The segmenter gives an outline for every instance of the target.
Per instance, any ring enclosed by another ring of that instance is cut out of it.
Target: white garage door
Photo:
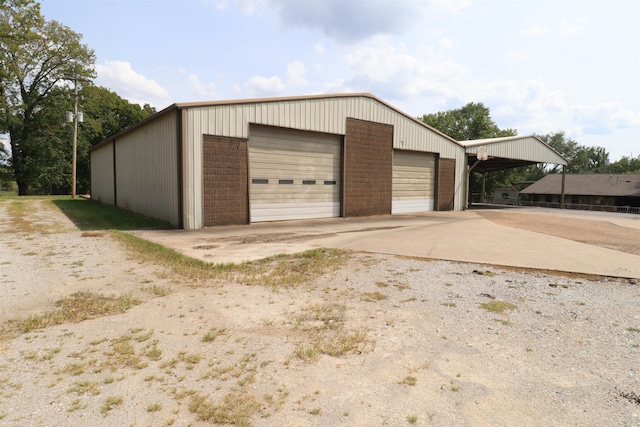
[[[432,211],[434,207],[435,171],[435,155],[428,153],[401,151],[395,150],[393,159],[392,214]]]
[[[251,222],[338,217],[340,213],[342,136],[262,126],[251,125],[249,141],[250,195]]]

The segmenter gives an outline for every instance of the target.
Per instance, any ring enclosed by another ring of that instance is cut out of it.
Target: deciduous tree
[[[32,0],[5,0],[0,3],[0,133],[9,133],[11,152],[10,163],[14,173],[20,195],[28,195],[30,185],[36,184],[43,174],[43,168],[49,168],[51,150],[50,139],[41,137],[39,129],[45,119],[43,111],[48,102],[54,102],[50,97],[61,84],[77,78],[90,79],[94,76],[93,66],[95,58],[93,51],[81,43],[81,36],[65,26],[55,21],[47,21],[41,16],[39,4]]]

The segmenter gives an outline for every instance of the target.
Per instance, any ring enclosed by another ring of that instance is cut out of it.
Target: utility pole
[[[66,112],[66,122],[73,122],[73,133],[72,140],[73,144],[72,163],[72,184],[71,197],[75,199],[77,188],[77,143],[78,123],[83,123],[83,113],[78,111],[78,77],[73,77],[74,85],[74,91],[73,95],[74,99],[74,105],[73,112],[69,111]]]
[[[77,79],[74,79],[74,106],[73,119],[74,123],[73,132],[73,142],[72,165],[72,186],[71,197],[74,198],[76,197],[76,180],[77,158],[77,141],[78,119],[78,90]]]

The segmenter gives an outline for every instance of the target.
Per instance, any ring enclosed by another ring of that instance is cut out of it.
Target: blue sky
[[[502,128],[516,128],[519,134],[542,134],[562,130],[582,145],[606,147],[613,162],[623,156],[640,156],[640,1],[634,0],[175,0],[42,0],[42,12],[47,20],[57,20],[83,35],[84,42],[96,52],[97,84],[105,86],[132,102],[153,104],[159,110],[175,102],[183,102],[346,92],[370,92],[413,116],[461,107],[468,102],[482,102],[491,109],[493,120]]]

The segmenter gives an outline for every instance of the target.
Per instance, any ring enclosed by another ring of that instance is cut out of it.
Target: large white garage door
[[[342,136],[262,126],[252,124],[249,138],[250,202],[251,222],[338,217],[340,213]]]
[[[434,209],[435,169],[435,154],[395,150],[393,157],[392,214],[432,211]]]

